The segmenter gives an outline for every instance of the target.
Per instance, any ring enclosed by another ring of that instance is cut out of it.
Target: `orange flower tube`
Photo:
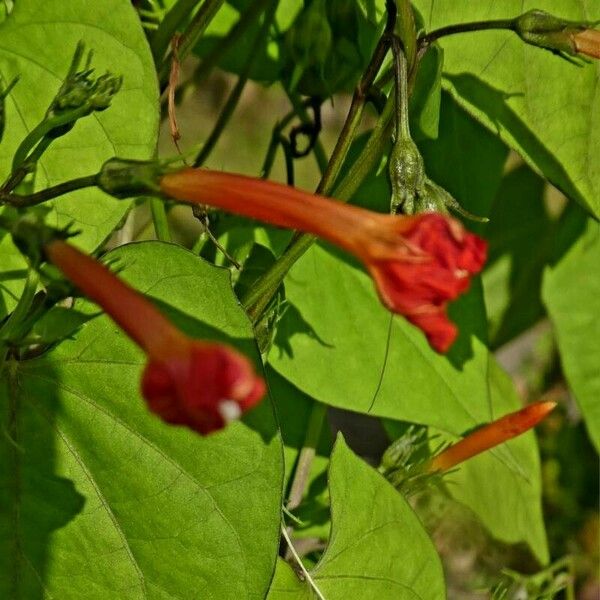
[[[593,29],[586,29],[573,35],[572,38],[576,49],[579,54],[583,54],[595,58],[600,59],[600,31]]]
[[[192,339],[173,326],[151,302],[112,273],[103,265],[63,241],[54,240],[44,246],[46,257],[56,266],[87,296],[102,308],[149,357],[143,374],[141,388],[150,409],[171,424],[185,425],[203,434],[220,429],[259,402],[265,391],[265,383],[255,373],[250,361],[234,349],[222,344],[204,342]]]
[[[525,432],[534,427],[555,408],[556,402],[546,401],[532,404],[520,410],[504,416],[497,420],[483,426],[443,451],[432,460],[429,467],[429,472],[440,471],[446,471],[471,458]]]
[[[388,309],[405,317],[424,332],[433,348],[440,352],[446,352],[456,338],[457,330],[447,317],[447,303],[468,289],[471,276],[481,271],[486,257],[486,244],[482,239],[464,230],[460,223],[445,215],[430,213],[409,216],[380,214],[276,183],[246,176],[203,169],[188,168],[161,176],[159,183],[161,191],[168,196],[184,202],[208,205],[230,212],[280,226],[314,234],[350,252],[363,262],[374,280],[380,299]]]

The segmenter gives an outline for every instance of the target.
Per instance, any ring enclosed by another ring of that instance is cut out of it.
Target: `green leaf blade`
[[[600,183],[600,170],[594,157],[594,150],[600,141],[600,124],[596,118],[599,91],[598,64],[594,63],[578,68],[545,50],[525,44],[511,31],[486,31],[453,35],[439,41],[444,51],[444,86],[464,108],[522,156],[530,166],[539,171],[565,194],[581,203],[590,213],[600,216],[600,204],[596,191]],[[417,0],[414,4],[423,16],[427,32],[449,24],[472,21],[511,18],[539,6],[534,2],[511,0],[500,3],[490,0],[474,3],[467,0]],[[553,0],[544,3],[544,10],[566,19],[592,21],[600,19],[600,10],[584,0]]]
[[[138,390],[144,356],[107,317],[97,317],[82,325],[75,338],[63,342],[46,356],[17,365],[9,363],[15,372],[2,425],[12,435],[0,444],[0,490],[8,490],[0,513],[1,585],[12,586],[5,596],[19,600],[40,596],[43,587],[49,595],[62,598],[164,598],[214,595],[220,598],[262,599],[269,584],[277,555],[283,471],[281,444],[268,398],[247,417],[213,436],[202,437],[185,428],[168,426],[147,410]],[[227,342],[259,361],[249,322],[231,291],[228,273],[173,245],[149,242],[120,247],[109,255],[121,267],[120,276],[153,297],[166,312],[190,334]],[[164,260],[160,274],[150,267]]]
[[[441,563],[433,545],[417,517],[402,496],[379,474],[354,454],[339,435],[333,450],[329,475],[332,512],[332,530],[328,547],[321,560],[311,573],[316,585],[327,600],[367,597],[382,600],[413,600],[419,598],[434,598],[442,600],[446,597]],[[300,583],[286,564],[279,562],[268,600],[305,599],[314,597],[306,583]]]
[[[6,131],[0,149],[0,177],[3,181],[8,175],[14,151],[29,131],[39,123],[66,74],[77,43],[82,40],[94,53],[93,65],[98,75],[106,71],[123,76],[123,85],[108,109],[80,120],[71,131],[53,143],[39,162],[35,180],[36,190],[73,178],[93,174],[105,160],[115,155],[144,159],[154,154],[158,130],[158,88],[151,54],[135,11],[127,0],[107,0],[92,9],[86,0],[74,0],[67,3],[56,0],[32,0],[16,4],[12,13],[0,26],[0,72],[7,81],[19,74],[20,80],[6,100]],[[98,247],[124,216],[130,203],[113,199],[93,187],[73,193],[56,200],[51,220],[54,224],[63,225],[73,220],[81,231],[80,244],[89,250]]]
[[[596,448],[600,452],[600,350],[598,344],[600,337],[600,323],[598,319],[600,291],[600,230],[598,223],[589,219],[585,232],[558,263],[552,267],[546,269],[543,280],[542,295],[556,333],[562,365],[567,379],[584,417],[590,437]]]

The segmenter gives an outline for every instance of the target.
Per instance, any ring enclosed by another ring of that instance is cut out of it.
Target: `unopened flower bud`
[[[456,443],[448,447],[434,458],[429,465],[429,472],[446,471],[465,461],[515,437],[524,433],[534,427],[556,407],[556,403],[551,401],[544,401],[531,404],[522,409],[504,416],[475,430]]]
[[[539,9],[533,9],[519,16],[514,23],[514,29],[521,39],[527,43],[565,55],[573,56],[579,54],[584,54],[600,59],[600,33],[592,29],[594,23],[586,21],[581,22],[562,19]]]
[[[388,163],[388,167],[392,191],[391,208],[392,213],[402,212],[409,215],[416,213],[416,205],[419,198],[422,194],[425,181],[425,170],[423,158],[415,143],[409,138],[397,139],[392,149]]]

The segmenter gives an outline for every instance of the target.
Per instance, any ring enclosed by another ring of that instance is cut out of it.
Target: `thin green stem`
[[[376,47],[371,61],[363,77],[355,89],[347,117],[345,121],[329,161],[316,191],[321,194],[328,194],[333,187],[346,157],[361,121],[369,88],[377,75],[388,49],[387,37],[382,37]]]
[[[14,332],[27,315],[31,307],[39,282],[39,275],[34,268],[30,269],[20,298],[15,308],[11,314],[0,329],[0,342],[7,342],[11,340]]]
[[[25,162],[30,152],[42,138],[46,137],[52,130],[69,124],[87,115],[91,109],[86,103],[82,106],[51,118],[44,120],[37,126],[26,136],[17,149],[13,159],[12,168],[13,172]]]
[[[316,595],[319,600],[325,600],[325,598],[320,591],[311,575],[304,565],[300,557],[294,547],[291,539],[283,522],[281,523],[281,533],[286,542],[289,549],[290,553],[294,558],[302,572],[306,581]]]
[[[374,166],[389,140],[395,105],[394,97],[389,97],[383,111],[363,151],[359,160],[355,161],[342,181],[331,191],[356,133],[362,112],[357,107],[351,108],[330,161],[325,169],[323,177],[327,177],[325,184],[320,183],[318,188],[322,194],[330,194],[343,201],[349,200]],[[285,251],[266,273],[256,282],[242,299],[242,303],[252,321],[256,322],[267,307],[291,267],[310,247],[316,238],[308,234],[303,234],[296,237]],[[369,89],[382,63],[387,46],[378,46],[371,62],[357,88],[358,102],[365,104],[365,90]]]
[[[395,125],[396,141],[401,140],[411,140],[409,124],[408,93],[408,69],[407,58],[401,45],[401,41],[394,37],[392,41],[392,46],[394,57],[395,89],[395,98],[396,110]]]
[[[488,30],[515,30],[515,19],[501,19],[497,20],[480,21],[455,24],[443,27],[432,31],[420,37],[418,41],[419,48],[426,47],[443,37],[463,33]]]
[[[159,64],[164,55],[167,50],[171,40],[179,27],[189,16],[193,11],[196,5],[199,4],[200,0],[178,0],[171,8],[164,17],[158,29],[152,36],[150,45],[155,64]]]
[[[6,182],[0,188],[4,192],[10,192],[19,186],[19,185],[29,173],[33,171],[34,166],[53,141],[53,139],[47,136],[42,138],[40,142],[35,147],[28,156],[26,161],[19,166],[16,170],[12,172]]]
[[[249,290],[247,294],[242,298],[242,303],[250,319],[253,323],[257,322],[265,310],[276,293],[283,280],[293,265],[312,245],[316,238],[315,236],[308,234],[304,234],[297,237],[273,265],[262,276]]]
[[[237,106],[245,86],[247,82],[258,53],[258,49],[265,38],[272,22],[277,4],[273,0],[269,0],[271,5],[248,53],[248,57],[241,71],[237,82],[229,96],[210,134],[202,148],[198,154],[194,162],[195,167],[203,165],[214,148]]]
[[[180,61],[184,60],[194,47],[216,14],[223,4],[225,0],[205,0],[183,33],[180,39],[178,49],[178,57]],[[161,86],[161,90],[165,88],[168,82],[172,59],[172,54],[169,52],[162,62],[159,71],[159,79]]]
[[[26,195],[7,193],[0,190],[0,205],[5,204],[19,208],[27,207],[36,205],[79,189],[95,186],[97,181],[97,174],[82,177],[67,181],[57,185],[38,191],[38,192]]]
[[[343,180],[333,190],[332,195],[337,198],[347,202],[358,189],[376,163],[379,158],[383,153],[385,148],[389,142],[392,128],[395,109],[395,100],[391,95],[387,101],[381,114],[358,160],[356,160]]]
[[[291,484],[287,506],[288,511],[292,511],[300,505],[309,476],[312,463],[315,456],[322,429],[326,414],[326,405],[316,401],[312,404],[303,445],[299,453],[298,459],[293,480]]]
[[[168,242],[172,240],[165,206],[164,202],[159,198],[151,197],[149,200],[152,217],[156,236],[158,240]]]

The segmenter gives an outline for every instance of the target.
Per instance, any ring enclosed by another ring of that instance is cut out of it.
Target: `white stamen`
[[[233,421],[238,420],[242,413],[238,403],[233,400],[226,399],[222,400],[218,403],[218,411],[221,416],[227,424]]]

